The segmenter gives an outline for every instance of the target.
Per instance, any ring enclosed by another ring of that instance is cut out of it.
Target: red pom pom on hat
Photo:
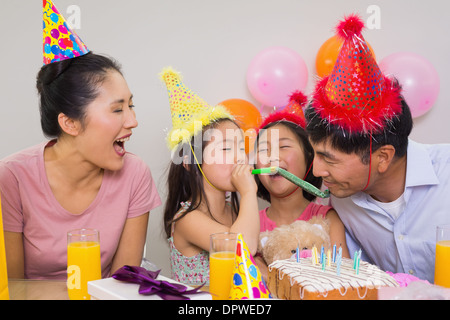
[[[307,101],[307,96],[302,93],[303,92],[299,91],[300,90],[294,92],[290,95],[290,99],[289,100],[291,103],[294,102],[301,106],[303,106]]]
[[[294,91],[290,96],[289,105],[282,110],[273,112],[263,119],[263,120],[257,131],[262,129],[273,122],[284,121],[292,122],[301,127],[304,128],[306,127],[306,121],[303,112],[303,108],[306,104],[308,100],[306,95],[305,95],[300,91]]]
[[[356,14],[352,14],[344,18],[344,20],[340,21],[336,27],[336,34],[340,37],[345,41],[346,39],[350,39],[354,36],[360,37],[362,31],[364,27],[364,23],[360,17]]]

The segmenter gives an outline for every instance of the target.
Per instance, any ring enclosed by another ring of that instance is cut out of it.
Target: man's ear
[[[74,120],[74,119],[67,116],[63,113],[58,114],[58,122],[63,132],[64,132],[72,136],[77,136],[81,131],[81,124],[79,120]]]
[[[379,173],[384,173],[388,168],[391,163],[392,162],[395,155],[395,148],[391,145],[384,145],[378,149],[375,153],[375,154],[377,161],[377,168]]]

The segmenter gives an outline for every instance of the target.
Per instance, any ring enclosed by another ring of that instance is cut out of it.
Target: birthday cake
[[[316,264],[312,263],[310,258],[302,258],[297,261],[296,259],[278,260],[269,265],[268,270],[268,288],[272,295],[280,299],[295,300],[321,300],[325,299],[332,300],[357,300],[361,299],[368,300],[373,300],[377,299],[377,292],[379,287],[397,287],[399,286],[395,279],[380,269],[376,266],[364,261],[359,262],[359,269],[355,271],[354,264],[354,260],[343,257],[338,271],[336,263],[332,263],[325,267],[320,264]]]

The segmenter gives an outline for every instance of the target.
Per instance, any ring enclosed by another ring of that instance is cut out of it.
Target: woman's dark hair
[[[61,136],[62,131],[58,122],[58,115],[62,113],[71,118],[81,121],[83,126],[85,115],[85,107],[94,100],[98,95],[98,87],[105,79],[108,71],[114,70],[122,74],[118,63],[110,58],[90,52],[84,55],[74,58],[48,64],[42,67],[37,76],[37,89],[40,96],[40,106],[41,126],[44,134],[48,137],[52,138]]]
[[[296,124],[288,121],[274,121],[262,129],[267,129],[273,126],[280,124],[285,126],[294,133],[303,149],[305,158],[303,159],[306,164],[306,170],[310,169],[309,170],[307,176],[303,179],[310,183],[318,188],[320,188],[322,184],[322,177],[315,177],[313,174],[312,165],[314,158],[314,151],[308,139],[308,137],[304,129]],[[261,198],[269,202],[270,202],[270,194],[261,182],[258,176],[256,176],[256,180],[258,188],[257,195]],[[317,197],[303,190],[303,195],[306,200],[312,201]],[[256,147],[260,137],[258,134],[256,141]]]
[[[401,96],[402,112],[391,119],[386,121],[382,131],[365,134],[355,133],[351,133],[338,126],[331,124],[327,121],[321,118],[310,104],[305,111],[305,115],[307,122],[306,130],[309,136],[311,142],[316,143],[323,142],[328,139],[332,147],[347,154],[355,153],[360,156],[362,163],[368,164],[370,157],[370,143],[372,138],[372,152],[374,152],[384,145],[392,145],[395,149],[395,157],[401,157],[406,154],[408,143],[408,137],[411,132],[413,126],[413,122],[410,110],[403,97]]]
[[[191,144],[195,154],[195,158],[188,143],[180,144],[177,149],[172,155],[172,160],[168,168],[168,179],[167,183],[168,189],[168,194],[164,210],[164,228],[168,239],[171,235],[171,225],[182,218],[190,212],[197,209],[204,199],[209,212],[209,204],[204,191],[203,178],[202,174],[199,169],[197,164],[196,159],[202,159],[203,152],[207,144],[203,139],[203,134],[209,129],[214,129],[221,123],[225,121],[231,121],[239,127],[233,120],[227,119],[220,119],[204,127],[199,137],[192,137]],[[238,215],[239,209],[239,201],[236,192],[231,192],[231,197],[230,202],[233,211]],[[191,200],[189,208],[178,217],[174,219],[175,214],[181,209],[181,202],[185,202]],[[182,159],[187,155],[188,157],[184,165],[178,161],[174,161],[174,158]],[[195,145],[194,142],[201,142],[201,145]]]

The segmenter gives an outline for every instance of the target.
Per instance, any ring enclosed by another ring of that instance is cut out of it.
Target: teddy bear
[[[277,260],[287,259],[296,254],[297,248],[300,250],[311,250],[315,245],[319,251],[323,244],[325,249],[330,248],[330,239],[329,232],[330,228],[328,219],[321,217],[314,217],[307,221],[297,220],[291,224],[279,226],[271,231],[267,231],[260,233],[260,240],[258,246],[258,251],[262,256],[266,263],[268,265]]]

